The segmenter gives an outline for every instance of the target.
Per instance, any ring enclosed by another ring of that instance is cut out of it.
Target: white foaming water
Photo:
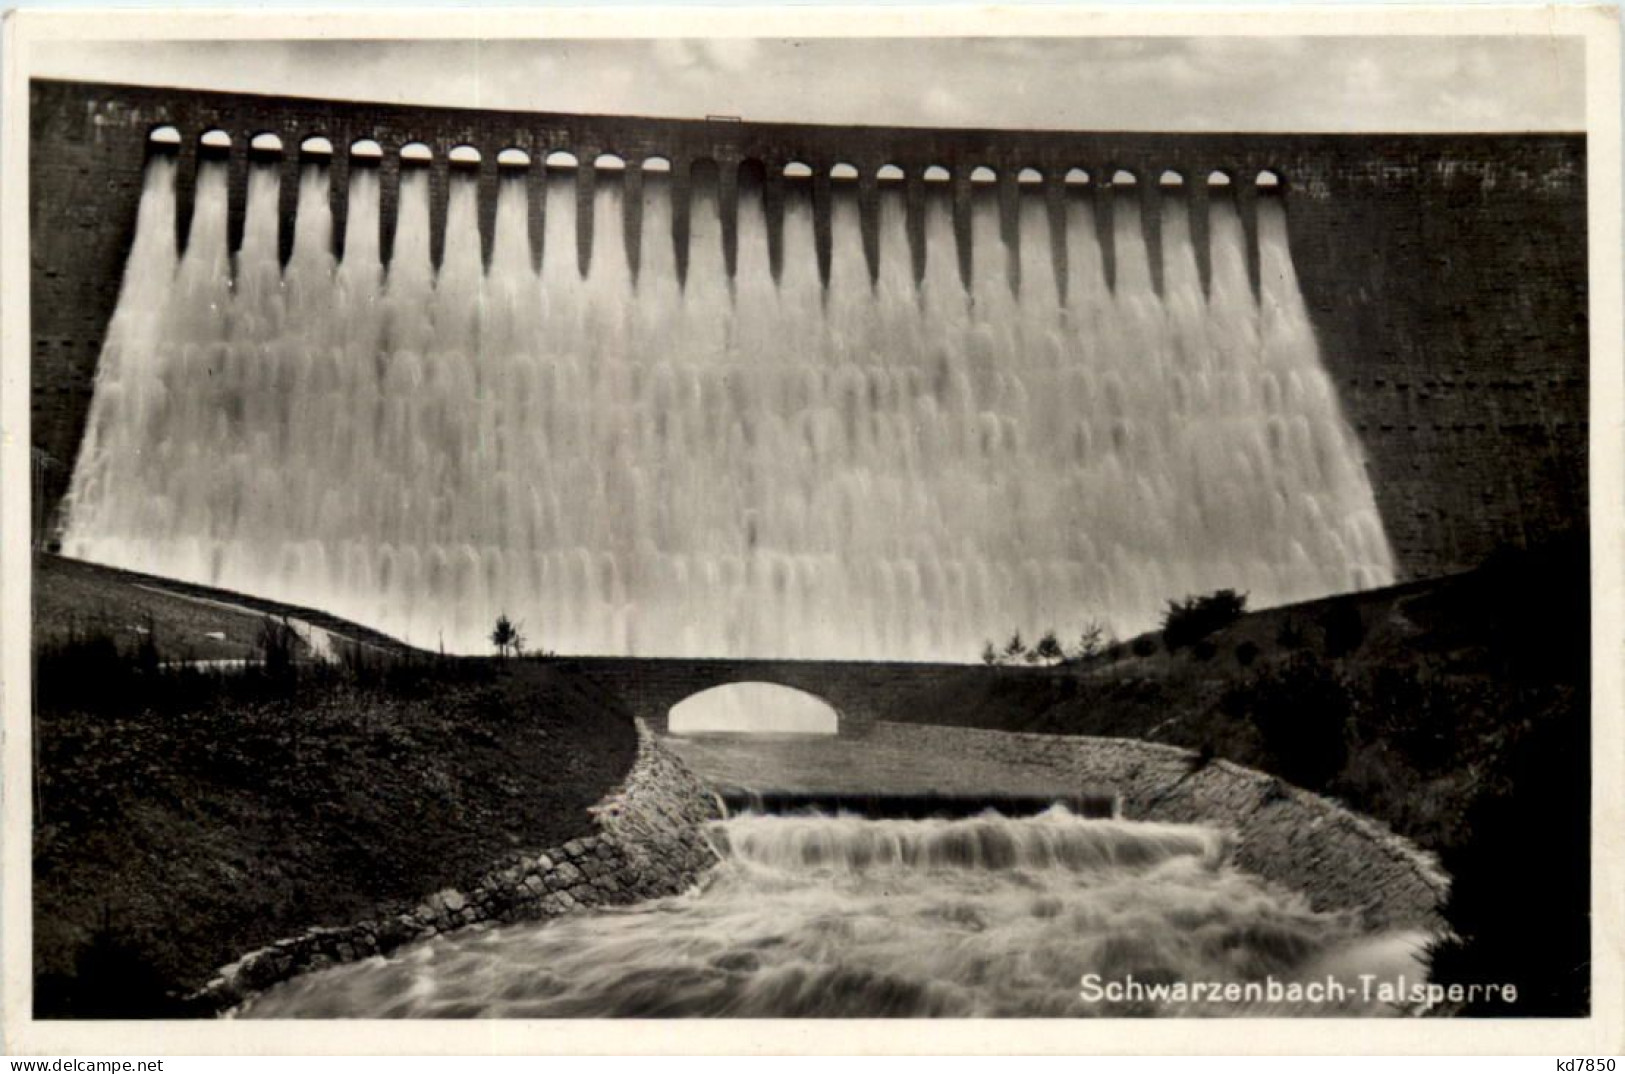
[[[992,814],[966,820],[904,821],[746,815],[714,825],[715,842],[724,858],[700,892],[628,908],[442,938],[286,982],[240,1008],[241,1017],[905,1017],[1078,1016],[1396,1013],[1359,995],[1360,973],[1422,981],[1419,934],[1365,934],[1344,916],[1311,913],[1301,901],[1228,867],[1226,839],[1210,829],[1081,819],[1058,808],[1038,817],[1012,821]],[[1345,982],[1352,993],[1333,1003],[1086,1001],[1080,984],[1088,973],[1107,981],[1172,982]]]
[[[1055,234],[1041,193],[1022,191],[1014,249],[1004,245],[992,188],[972,194],[972,284],[961,283],[950,202],[943,184],[926,184],[924,280],[915,284],[900,189],[879,190],[878,279],[864,261],[856,191],[835,185],[829,286],[819,281],[810,190],[788,188],[780,279],[771,275],[764,205],[748,183],[741,191],[737,275],[727,275],[714,182],[695,185],[687,278],[679,281],[667,176],[645,176],[640,230],[625,232],[622,177],[599,174],[587,271],[579,263],[574,173],[548,175],[540,271],[533,270],[523,178],[501,179],[490,267],[481,266],[474,178],[451,173],[443,264],[431,263],[428,172],[405,169],[391,264],[379,264],[379,183],[371,168],[352,169],[344,258],[334,263],[325,169],[307,165],[300,180],[294,251],[284,271],[277,266],[277,167],[251,167],[243,249],[227,257],[225,165],[203,162],[185,257],[174,253],[174,163],[155,157],[70,496],[63,548],[74,556],[312,605],[425,645],[480,652],[499,612],[521,623],[530,644],[566,653],[972,659],[988,634],[1055,627],[1064,637],[1096,617],[1125,632],[1150,625],[1166,599],[1233,586],[1261,606],[1392,581],[1392,561],[1356,441],[1322,365],[1292,267],[1280,199],[1260,198],[1261,298],[1248,285],[1242,222],[1225,196],[1213,198],[1211,287],[1203,293],[1183,198],[1163,201],[1163,291],[1154,290],[1136,196],[1114,196],[1115,287],[1107,285],[1091,202],[1069,196]]]

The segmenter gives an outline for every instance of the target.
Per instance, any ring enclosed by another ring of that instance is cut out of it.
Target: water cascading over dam
[[[176,161],[152,157],[123,288],[99,364],[90,419],[70,491],[63,549],[71,555],[323,608],[421,644],[481,652],[499,612],[523,624],[529,643],[560,652],[972,660],[990,635],[1055,628],[1066,638],[1094,618],[1127,632],[1151,625],[1166,599],[1233,586],[1260,606],[1392,581],[1393,563],[1358,447],[1323,368],[1291,259],[1282,197],[1258,198],[1256,292],[1242,219],[1221,187],[1211,192],[1202,251],[1179,191],[1163,191],[1157,228],[1144,227],[1134,187],[1114,184],[1110,229],[1098,228],[1090,186],[1068,183],[1058,202],[1023,184],[1009,231],[992,184],[972,188],[969,229],[956,231],[948,183],[925,183],[922,260],[910,240],[901,184],[879,184],[874,271],[866,254],[856,185],[833,183],[827,280],[820,264],[811,184],[786,180],[782,232],[773,231],[760,187],[740,173],[735,257],[728,256],[715,172],[695,174],[684,257],[671,240],[677,204],[668,174],[598,171],[590,198],[579,198],[574,170],[546,168],[541,249],[531,248],[526,170],[503,168],[488,264],[482,252],[475,176],[451,168],[440,263],[431,256],[431,170],[402,167],[392,248],[384,262],[377,169],[349,168],[342,257],[336,259],[327,166],[303,163],[291,256],[279,259],[279,166],[250,163],[241,249],[229,250],[227,164],[201,160],[184,253],[177,252]],[[578,244],[578,210],[591,212],[591,242]]]

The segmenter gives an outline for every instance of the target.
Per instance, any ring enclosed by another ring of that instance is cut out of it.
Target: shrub
[[[497,649],[499,655],[506,657],[511,653],[516,655],[521,651],[524,639],[519,626],[502,613],[497,619],[490,637],[491,642]]]
[[[258,645],[262,662],[244,667],[202,667],[191,664],[191,650],[161,652],[150,631],[125,647],[107,628],[72,629],[66,638],[43,640],[36,647],[34,702],[38,712],[60,713],[73,712],[120,714],[143,709],[182,714],[224,699],[236,705],[285,699],[306,684],[324,690],[341,683],[380,689],[403,696],[418,696],[447,682],[484,682],[492,673],[488,662],[392,650],[358,643],[340,642],[336,647],[337,663],[293,659],[299,637],[289,624],[268,617],[262,621]]]
[[[1217,652],[1217,646],[1211,639],[1205,638],[1194,644],[1191,648],[1191,655],[1194,660],[1201,662],[1211,661]]]
[[[1019,630],[1016,630],[1005,645],[1002,655],[1006,663],[1014,663],[1024,658],[1027,650]]]
[[[267,676],[276,679],[288,678],[293,668],[294,657],[298,644],[297,634],[286,618],[278,620],[268,616],[262,620],[258,641],[263,668]]]
[[[1528,550],[1503,548],[1490,558],[1482,569],[1485,583],[1460,613],[1472,617],[1489,637],[1489,649],[1501,670],[1521,679],[1546,681],[1557,675],[1576,683],[1590,678],[1590,551],[1587,533],[1583,530],[1555,536]]]
[[[388,662],[381,652],[361,643],[342,639],[336,641],[334,647],[339,665],[354,683],[363,686],[372,686],[383,680]]]
[[[1365,697],[1369,729],[1390,743],[1422,774],[1439,772],[1455,759],[1464,711],[1470,711],[1473,703],[1465,684],[1434,676],[1423,667],[1381,667],[1372,677]]]
[[[1071,658],[1080,661],[1094,658],[1113,649],[1119,649],[1115,639],[1105,625],[1097,620],[1091,620],[1084,628]]]
[[[152,675],[159,671],[161,663],[156,632],[156,625],[153,617],[150,612],[145,615],[145,625],[142,629],[134,656],[136,668],[143,674]]]
[[[1276,636],[1276,643],[1283,649],[1290,651],[1302,650],[1307,647],[1308,642],[1305,630],[1297,620],[1288,617],[1279,627]]]
[[[61,698],[76,706],[100,708],[120,697],[124,683],[135,671],[134,663],[121,654],[113,635],[105,631],[83,632],[75,625],[64,640],[42,643],[36,651],[34,691],[37,705],[41,699]]]
[[[1143,635],[1132,641],[1131,650],[1135,656],[1144,657],[1149,657],[1157,652],[1158,646],[1156,639],[1149,635]]]
[[[1314,790],[1322,789],[1346,764],[1348,756],[1347,732],[1352,708],[1347,684],[1311,654],[1300,654],[1284,664],[1261,673],[1248,682],[1227,692],[1220,705],[1229,715],[1248,718],[1259,731],[1273,770],[1296,784]]]
[[[1366,636],[1366,626],[1358,609],[1351,603],[1340,601],[1328,607],[1321,618],[1320,623],[1323,632],[1326,655],[1331,658],[1337,658],[1350,654],[1360,647]]]
[[[1162,620],[1164,643],[1170,652],[1195,644],[1238,619],[1245,612],[1246,596],[1231,589],[1224,589],[1205,596],[1187,596],[1184,601],[1169,601]]]
[[[1456,937],[1437,942],[1430,951],[1430,979],[1441,983],[1504,982],[1518,986],[1517,1003],[1469,1004],[1461,1013],[1471,1016],[1520,1017],[1577,1017],[1588,1013],[1591,968],[1590,904],[1591,842],[1587,818],[1590,807],[1590,709],[1583,696],[1522,736],[1486,776],[1485,789],[1466,813],[1471,838],[1444,853],[1443,864],[1454,879],[1443,913]]]
[[[999,656],[992,642],[990,640],[985,644],[981,659],[984,664],[990,666],[996,665],[999,660]]]
[[[35,1016],[40,1018],[139,1019],[194,1017],[204,1013],[180,998],[171,990],[171,982],[157,969],[154,948],[130,930],[113,924],[110,912],[104,906],[99,924],[91,930],[77,951],[71,973],[42,974],[36,979]]]
[[[1234,653],[1237,664],[1243,668],[1250,667],[1256,659],[1259,653],[1258,645],[1250,641],[1245,641],[1237,645]]]
[[[1054,632],[1050,631],[1044,634],[1032,651],[1030,658],[1032,662],[1039,662],[1047,664],[1059,663],[1066,655]]]

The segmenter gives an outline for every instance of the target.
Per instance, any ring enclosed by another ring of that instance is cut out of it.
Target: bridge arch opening
[[[321,136],[311,136],[301,142],[299,148],[302,157],[317,158],[332,158],[334,151],[333,144],[328,138]]]
[[[403,166],[409,166],[413,167],[426,166],[433,161],[433,152],[428,145],[422,142],[411,142],[402,146],[399,152],[399,158]]]
[[[383,151],[378,141],[369,138],[356,141],[350,146],[350,154],[353,160],[365,163],[377,163],[382,159]]]
[[[515,147],[509,147],[500,151],[497,158],[498,168],[528,168],[531,164],[531,157],[525,150]]]
[[[887,164],[882,166],[877,170],[876,177],[879,182],[886,183],[899,183],[904,181],[906,177],[902,168],[894,164]]]
[[[476,167],[482,162],[482,156],[478,149],[470,145],[462,144],[453,147],[448,154],[448,160],[451,165],[457,167]]]
[[[1017,177],[1017,185],[1028,186],[1034,186],[1041,185],[1044,181],[1044,176],[1038,169],[1026,167],[1020,170]]]
[[[642,161],[641,170],[647,173],[670,173],[672,164],[668,158],[659,156],[649,156]]]
[[[783,177],[794,179],[810,179],[813,173],[811,167],[805,163],[798,161],[791,161],[785,165],[782,171]]]
[[[1087,185],[1090,181],[1090,175],[1085,169],[1074,167],[1065,172],[1064,185],[1078,187]]]
[[[931,165],[924,170],[922,178],[927,183],[946,183],[950,181],[951,175],[947,168],[939,165]]]
[[[1259,172],[1256,178],[1256,185],[1260,190],[1278,191],[1282,185],[1282,181],[1278,172],[1270,169],[1264,169]]]
[[[843,182],[856,181],[859,177],[859,170],[851,163],[839,162],[832,166],[829,173],[832,180]]]
[[[781,684],[759,681],[724,684],[699,691],[673,705],[667,716],[668,732],[675,735],[714,734],[770,734],[833,735],[839,732],[840,713],[831,703],[815,694]]]
[[[998,177],[994,169],[987,166],[978,166],[971,171],[969,178],[972,184],[980,186],[994,184]]]

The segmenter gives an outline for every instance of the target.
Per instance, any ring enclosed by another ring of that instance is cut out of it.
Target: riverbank
[[[111,637],[85,619],[36,649],[34,896],[35,1008],[38,1017],[145,1017],[205,1013],[182,1001],[240,955],[312,927],[344,927],[381,914],[411,912],[429,892],[473,886],[495,864],[527,849],[560,845],[597,831],[592,809],[627,778],[637,754],[636,728],[620,706],[591,685],[539,662],[404,657],[314,665],[291,657],[236,672],[167,666],[171,630],[224,633],[227,650],[265,622],[201,604],[179,610],[180,624],[141,615],[128,625],[161,624]],[[100,607],[135,613],[147,607],[142,590],[103,583],[96,588]],[[36,596],[49,605],[53,578],[36,578]]]
[[[924,690],[895,707],[888,720],[1028,733],[1134,739],[1188,749],[1280,776],[1298,786],[1333,796],[1441,853],[1471,836],[1467,811],[1523,736],[1588,706],[1589,655],[1586,547],[1576,539],[1533,552],[1506,554],[1476,571],[1246,614],[1195,644],[1171,650],[1157,633],[1122,643],[1113,651],[1069,667],[1037,669],[1027,678],[964,678],[948,688]]]
[[[1056,797],[1088,792],[1115,795],[1124,819],[1204,826],[1234,833],[1236,867],[1304,897],[1314,911],[1353,913],[1370,931],[1405,929],[1435,933],[1444,929],[1440,909],[1450,885],[1437,860],[1384,826],[1264,773],[1174,747],[1121,739],[1008,732],[968,728],[879,723],[860,739],[806,736],[759,743],[737,738],[669,738],[668,747],[714,785],[751,791],[808,795],[882,786],[992,800],[991,791],[1014,787],[1043,788]]]
[[[265,618],[289,619],[301,625],[293,640],[296,656],[309,656],[309,627],[371,653],[408,655],[417,651],[376,630],[312,609],[36,551],[33,560],[32,642],[36,649],[60,644],[74,637],[95,634],[111,636],[119,645],[132,646],[150,634],[161,640],[166,658],[181,661],[257,659],[260,654],[261,632]]]
[[[1459,939],[1434,952],[1434,971],[1450,980],[1513,981],[1522,997],[1514,1016],[1574,1016],[1588,1010],[1590,972],[1590,615],[1587,537],[1581,532],[1528,551],[1507,550],[1472,572],[1247,614],[1200,641],[1171,650],[1160,635],[1147,635],[1073,667],[1040,670],[1028,679],[971,680],[905,700],[890,719],[1034,735],[1125,739],[1178,748],[1196,764],[1224,760],[1271,774],[1378,820],[1439,858],[1454,884],[1444,917]],[[1504,1016],[1508,1011],[1485,1008],[1466,1012]]]
[[[193,998],[205,1010],[225,1010],[278,983],[305,973],[375,955],[386,955],[401,945],[460,930],[558,917],[596,907],[624,905],[684,892],[717,861],[702,826],[722,814],[710,790],[639,724],[637,759],[624,780],[590,810],[593,831],[537,852],[510,854],[469,885],[441,889],[407,911],[369,917],[343,927],[313,928],[252,951],[227,966]]]
[[[273,977],[368,949],[342,930],[391,918],[400,937],[500,919],[515,899],[544,901],[578,884],[543,847],[566,847],[600,831],[594,808],[627,779],[637,753],[635,728],[620,703],[584,678],[542,661],[465,660],[347,645],[337,665],[315,663],[248,599],[231,594],[152,592],[154,580],[48,566],[37,575],[35,892],[36,1008],[40,1016],[99,1017],[204,1013],[181,999],[206,987],[221,966],[290,939],[268,960]],[[1441,857],[1457,884],[1445,916],[1467,942],[1445,952],[1455,980],[1491,973],[1514,978],[1532,1001],[1517,1013],[1577,1013],[1586,1001],[1587,774],[1586,665],[1583,565],[1549,557],[1507,561],[1467,575],[1248,615],[1192,648],[1138,647],[1066,668],[982,677],[973,666],[896,707],[917,742],[888,752],[884,733],[854,741],[890,784],[944,791],[926,776],[949,767],[968,786],[1070,792],[1128,783],[1133,818],[1212,822],[1234,817],[1258,829],[1242,867],[1321,897],[1320,905],[1367,911],[1372,901],[1348,869],[1360,852],[1320,854],[1304,835],[1295,782],[1375,817]],[[759,742],[709,745],[733,753],[742,786],[769,776],[773,751]],[[1406,905],[1431,907],[1438,887],[1402,860]],[[258,661],[233,673],[192,667],[197,637],[219,644],[208,659]],[[1529,913],[1560,923],[1536,942],[1522,938]],[[1372,833],[1334,817],[1335,836],[1362,840]],[[1003,733],[998,747],[974,741],[979,728]],[[1506,876],[1508,855],[1529,865]]]

